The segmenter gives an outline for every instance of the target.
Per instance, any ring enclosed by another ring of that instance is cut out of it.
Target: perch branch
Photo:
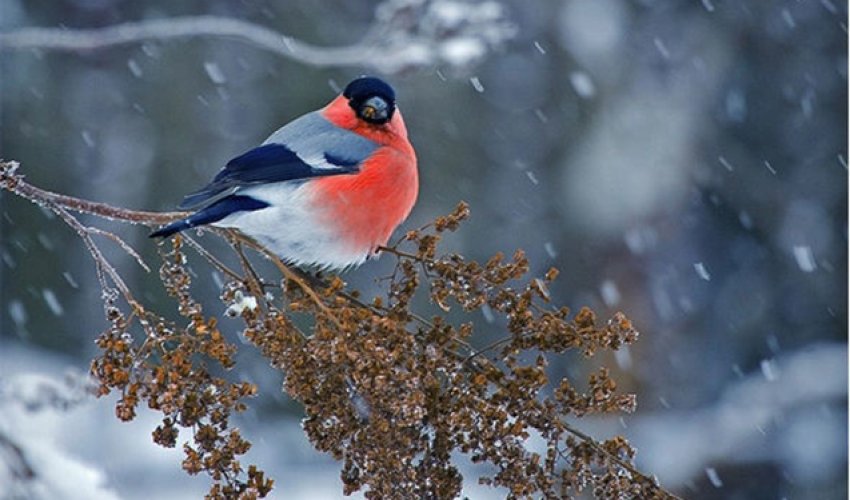
[[[120,246],[139,261],[139,255],[115,235],[98,229],[84,226],[70,211],[93,214],[104,218],[151,225],[164,223],[186,215],[182,213],[161,213],[130,210],[59,194],[38,188],[24,181],[23,175],[17,173],[18,162],[0,160],[0,187],[53,211],[78,233],[95,261],[102,288],[107,289],[106,276],[113,282],[133,310],[132,314],[143,316],[147,313],[135,299],[118,273],[105,258],[93,240],[92,235],[97,234],[116,239]],[[242,245],[249,247],[271,260],[286,279],[292,280],[315,305],[324,316],[341,330],[343,326],[328,305],[308,282],[265,248],[249,238],[230,230],[215,231],[225,237],[239,254],[246,277],[255,289],[254,293],[262,293],[261,281],[240,249]],[[650,485],[665,498],[679,498],[660,488],[654,479],[642,473],[628,461],[608,451],[596,439],[560,419],[561,428],[581,441],[641,482]],[[481,369],[477,356],[504,343],[506,339],[501,339],[467,356],[451,351],[447,352],[459,362],[477,372]],[[239,278],[238,274],[225,266],[194,241],[189,239],[191,245],[215,267],[232,278]],[[398,257],[422,262],[432,260],[422,256],[386,247],[380,249]],[[343,291],[341,295],[351,303],[371,310],[375,309]],[[459,343],[472,350],[470,345],[458,339]]]
[[[165,224],[189,215],[183,212],[161,212],[139,211],[116,207],[103,203],[95,202],[57,193],[39,188],[26,182],[22,174],[16,173],[19,163],[15,161],[8,161],[0,159],[0,188],[8,190],[36,204],[60,206],[68,210],[95,215],[108,219],[144,224],[151,226]]]

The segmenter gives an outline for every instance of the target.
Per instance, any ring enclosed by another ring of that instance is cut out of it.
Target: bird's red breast
[[[417,162],[414,150],[407,138],[407,131],[400,111],[396,110],[389,122],[382,125],[371,124],[357,118],[347,99],[340,95],[322,110],[323,116],[337,126],[348,129],[381,145],[362,165],[358,174],[323,177],[315,182],[317,208],[325,222],[335,227],[343,240],[354,249],[374,250],[376,246],[386,244],[395,228],[408,216],[417,198],[418,188]]]

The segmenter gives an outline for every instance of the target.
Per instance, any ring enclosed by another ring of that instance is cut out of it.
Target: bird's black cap
[[[384,99],[388,104],[395,104],[395,93],[392,87],[384,81],[375,77],[363,76],[350,82],[343,91],[343,95],[350,100],[361,102],[373,96],[378,96]]]
[[[354,80],[347,85],[342,95],[349,99],[349,105],[361,120],[377,125],[382,125],[390,121],[395,111],[395,93],[391,86],[379,78],[363,76]]]

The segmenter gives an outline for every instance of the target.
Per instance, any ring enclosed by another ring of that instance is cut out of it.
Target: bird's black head
[[[395,110],[395,92],[391,86],[379,78],[363,76],[354,80],[347,85],[343,93],[345,97],[349,99],[349,104],[359,118],[373,124],[384,124],[391,119]]]

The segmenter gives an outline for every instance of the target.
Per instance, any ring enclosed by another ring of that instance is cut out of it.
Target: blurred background
[[[394,84],[420,164],[420,199],[404,228],[418,227],[466,200],[473,218],[442,247],[478,259],[523,247],[538,275],[553,265],[561,270],[552,298],[575,309],[588,304],[604,317],[621,309],[640,327],[641,339],[627,350],[586,360],[572,355],[553,362],[553,374],[579,378],[603,364],[613,368],[622,388],[638,395],[636,414],[577,423],[598,438],[624,433],[638,449],[638,465],[682,497],[698,499],[846,499],[847,493],[847,5],[837,0],[567,0],[465,2],[457,0],[205,1],[58,0],[53,2],[0,2],[0,33],[27,27],[97,28],[124,22],[212,14],[250,21],[318,46],[347,47],[374,32],[394,9],[410,9],[404,23],[370,42],[410,51],[370,50],[354,64],[343,51],[330,60],[298,61],[236,40],[209,37],[136,43],[87,51],[0,50],[0,157],[18,160],[31,183],[64,193],[138,209],[169,210],[234,156],[259,143],[280,125],[329,101],[348,80],[363,73],[379,73]],[[85,399],[80,380],[96,350],[93,341],[106,325],[92,261],[72,230],[31,203],[2,193],[0,208],[0,430],[16,447],[0,447],[0,498],[199,498],[208,482],[181,473],[181,451],[159,449],[149,438],[157,417],[147,412],[127,425],[116,421],[110,399]],[[244,344],[234,375],[260,384],[261,395],[238,423],[255,446],[248,456],[278,481],[274,498],[339,498],[339,464],[312,450],[299,429],[300,408],[280,391],[281,375]],[[171,308],[156,278],[104,240],[112,261],[151,305]],[[381,293],[379,278],[390,273],[392,262],[386,257],[345,274],[346,281],[369,296]],[[194,287],[210,313],[222,312],[218,278],[199,263]],[[98,223],[122,236],[156,266],[155,247],[144,228]],[[23,456],[37,477],[26,489],[5,490]],[[481,343],[502,333],[499,321],[483,314],[477,318]],[[470,498],[500,498],[505,493],[481,488],[467,477]],[[238,321],[225,320],[231,341],[240,342]]]

